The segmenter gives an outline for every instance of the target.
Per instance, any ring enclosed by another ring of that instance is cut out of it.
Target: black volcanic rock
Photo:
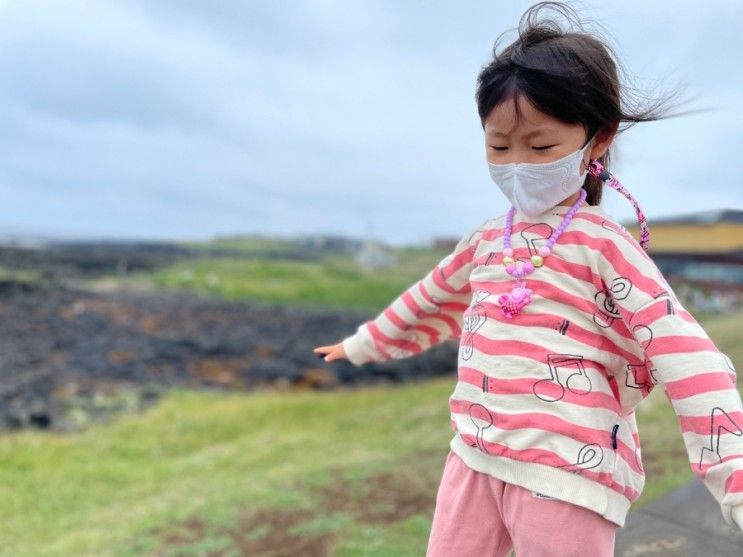
[[[339,388],[382,381],[401,382],[455,372],[457,347],[453,342],[443,343],[417,356],[356,367],[344,360],[326,363],[311,351],[316,346],[334,343],[353,333],[359,324],[375,316],[364,313],[306,309],[244,302],[238,303],[181,292],[97,294],[55,287],[25,290],[11,288],[0,295],[0,428],[36,427],[63,430],[77,427],[70,415],[92,419],[108,417],[118,411],[154,403],[164,389],[172,385],[208,389],[246,389],[270,387],[317,389]]]

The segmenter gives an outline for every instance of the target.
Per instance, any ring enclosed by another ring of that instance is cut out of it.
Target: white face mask
[[[592,141],[582,148],[558,160],[546,163],[521,163],[495,164],[488,162],[491,177],[515,208],[530,217],[535,217],[554,207],[561,201],[578,191],[584,182],[587,170],[580,171],[585,150],[591,145]]]

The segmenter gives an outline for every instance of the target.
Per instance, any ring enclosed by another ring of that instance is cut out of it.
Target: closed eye
[[[550,145],[537,147],[533,147],[534,150],[538,150],[543,151],[541,150],[546,150],[555,146],[556,146],[556,144],[554,145]]]

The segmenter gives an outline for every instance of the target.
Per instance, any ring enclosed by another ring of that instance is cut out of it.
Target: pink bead
[[[525,274],[528,274],[534,271],[534,267],[532,263],[530,262],[525,262],[523,266],[523,270]]]
[[[506,270],[509,274],[513,274],[516,270],[516,268],[514,264],[510,264],[506,266]]]
[[[541,246],[539,249],[539,254],[543,257],[549,256],[551,253],[551,249],[547,246]]]
[[[505,248],[503,251],[504,256],[511,257],[512,257],[514,253],[512,248],[508,247],[509,248]]]

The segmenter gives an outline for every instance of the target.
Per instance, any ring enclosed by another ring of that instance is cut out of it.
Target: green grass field
[[[257,392],[242,394],[216,394],[173,391],[162,403],[140,415],[123,416],[111,424],[93,426],[82,433],[64,436],[27,432],[0,437],[1,484],[0,533],[2,555],[205,555],[207,549],[228,551],[223,555],[263,554],[237,551],[266,534],[279,548],[291,543],[291,533],[301,534],[307,544],[326,542],[337,535],[335,555],[416,555],[425,541],[433,500],[449,436],[446,403],[451,380],[440,380],[420,385],[378,387],[348,392]],[[286,530],[270,532],[273,523],[285,524]],[[201,536],[186,525],[200,523]]]
[[[94,425],[82,433],[63,435],[34,432],[11,433],[0,438],[0,541],[0,556],[150,555],[271,555],[260,547],[305,547],[319,555],[331,546],[335,556],[420,555],[424,551],[437,486],[450,437],[447,403],[454,377],[395,387],[380,386],[345,392],[262,392],[219,394],[175,390],[158,405],[139,415],[123,415],[111,423]],[[648,484],[635,509],[692,478],[675,416],[661,389],[656,389],[638,410]],[[743,316],[737,313],[705,324],[711,336],[737,363],[743,361],[743,349],[735,337]]]
[[[456,380],[453,376],[422,383],[328,392],[255,392],[222,394],[173,390],[157,405],[140,414],[123,414],[110,423],[94,424],[83,432],[61,435],[39,432],[21,432],[0,436],[0,556],[258,556],[282,555],[385,556],[415,556],[424,554],[437,489],[451,434],[447,401]],[[275,299],[291,303],[310,292],[323,303],[340,302],[356,308],[379,309],[435,263],[440,255],[420,252],[394,272],[370,273],[338,261],[303,265],[300,278],[278,272],[275,265],[251,261],[207,260],[179,264],[156,275],[157,284],[199,288],[235,298]],[[648,482],[636,509],[693,478],[674,412],[659,387],[637,410]],[[700,317],[700,321],[721,350],[727,353],[739,369],[743,359],[739,333],[743,328],[743,311],[722,317]],[[191,284],[181,283],[186,269],[192,272]],[[324,283],[331,279],[332,285],[308,287],[303,282]],[[215,272],[220,281],[206,278]]]
[[[399,264],[381,269],[366,268],[348,256],[330,255],[318,262],[248,259],[229,257],[207,257],[185,260],[151,274],[139,272],[120,282],[149,283],[153,286],[172,289],[187,289],[220,296],[232,300],[253,300],[272,303],[284,303],[311,308],[354,309],[369,311],[379,311],[406,288],[422,277],[448,253],[444,251],[421,248],[402,248],[398,250]]]

